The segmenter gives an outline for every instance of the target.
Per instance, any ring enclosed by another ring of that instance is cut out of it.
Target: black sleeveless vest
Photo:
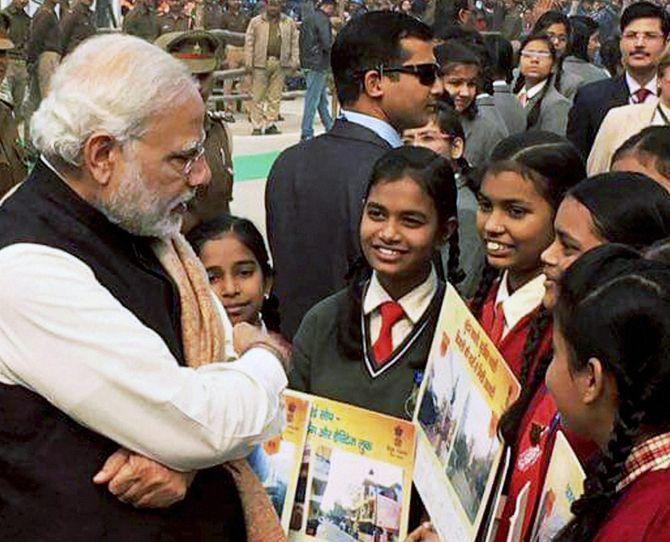
[[[117,500],[106,487],[93,484],[92,477],[119,446],[105,437],[78,424],[38,395],[21,386],[0,385],[0,540],[65,542],[90,541],[245,541],[243,517],[239,498],[230,475],[221,467],[199,471],[184,501],[164,510],[138,510]],[[91,268],[100,284],[141,321],[160,335],[179,363],[184,364],[181,340],[179,297],[175,286],[151,251],[148,240],[131,235],[111,223],[100,213],[84,201],[40,161],[29,178],[0,209],[0,249],[16,243],[34,243],[62,250],[78,258]],[[57,364],[59,359],[43,359],[42,363]]]

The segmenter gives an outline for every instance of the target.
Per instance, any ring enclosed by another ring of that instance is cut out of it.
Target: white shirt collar
[[[522,89],[519,94],[523,93],[525,90],[527,100],[530,100],[540,93],[547,83],[548,83],[549,79],[545,79],[545,80],[539,83],[528,89]]]
[[[417,323],[428,307],[437,289],[438,284],[437,275],[434,268],[431,268],[431,272],[425,281],[397,301],[401,306],[407,317],[411,320],[413,324]],[[380,307],[384,302],[393,301],[391,297],[382,286],[379,282],[377,273],[373,272],[372,277],[363,302],[363,311],[365,315],[368,315]]]
[[[511,330],[520,320],[539,306],[545,294],[545,290],[544,283],[546,279],[545,275],[541,274],[510,294],[507,287],[508,277],[508,273],[506,270],[502,277],[496,298],[496,306],[501,302],[505,318],[505,330]]]
[[[625,74],[626,83],[628,87],[630,96],[633,96],[637,90],[643,87],[627,72]],[[657,76],[655,75],[645,86],[655,97],[658,91]]]
[[[385,140],[391,147],[396,148],[403,146],[403,142],[399,133],[388,123],[380,119],[360,113],[343,109],[342,116],[348,121],[362,126],[369,129],[377,134],[381,138]]]

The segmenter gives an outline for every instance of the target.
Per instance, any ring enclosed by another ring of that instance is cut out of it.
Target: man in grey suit
[[[331,64],[342,115],[330,131],[285,150],[271,168],[265,195],[268,237],[275,268],[274,291],[278,298],[282,334],[289,339],[293,337],[304,315],[314,304],[344,287],[346,273],[359,255],[359,227],[365,191],[374,162],[391,148],[403,145],[400,135],[404,129],[422,126],[427,123],[436,100],[444,90],[437,72],[430,28],[419,20],[398,12],[378,11],[364,14],[352,19],[339,33],[331,51]]]

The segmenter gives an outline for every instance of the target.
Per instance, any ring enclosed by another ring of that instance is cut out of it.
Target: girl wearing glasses
[[[468,145],[465,150],[465,158],[472,167],[482,166],[487,162],[495,146],[507,135],[497,123],[484,115],[478,110],[475,99],[481,86],[482,68],[480,57],[472,51],[469,45],[458,40],[450,40],[435,48],[435,54],[441,70],[442,80],[446,93],[451,97],[463,128]]]
[[[461,249],[460,266],[466,276],[457,289],[463,298],[471,298],[474,294],[480,279],[485,260],[483,247],[476,229],[476,219],[477,203],[475,193],[469,178],[470,167],[464,157],[466,142],[465,134],[458,115],[453,106],[442,99],[436,105],[435,110],[427,124],[422,127],[405,131],[403,137],[405,144],[429,148],[449,160],[455,173],[457,189],[457,201],[459,232],[459,245]],[[442,258],[443,264],[447,266],[448,254],[443,250]]]
[[[542,34],[529,36],[522,44],[520,51],[520,74],[515,83],[514,90],[526,114],[527,130],[534,129],[552,132],[564,136],[566,132],[569,111],[572,103],[566,98],[557,92],[551,83],[551,76],[556,66],[556,51],[550,38]]]
[[[577,75],[569,71],[565,70],[563,65],[566,58],[571,54],[572,46],[572,27],[570,19],[561,12],[552,10],[544,13],[535,24],[529,35],[544,34],[550,39],[556,51],[556,65],[551,77],[551,83],[558,92],[570,100],[572,100],[582,82],[581,78]]]

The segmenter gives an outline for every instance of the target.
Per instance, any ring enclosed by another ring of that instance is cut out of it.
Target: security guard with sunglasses
[[[206,137],[204,144],[204,153],[212,174],[210,183],[198,189],[196,196],[189,205],[189,212],[185,215],[182,230],[186,232],[201,222],[209,220],[229,211],[229,206],[232,199],[233,179],[232,154],[232,137],[223,118],[223,112],[207,111],[204,127]],[[211,94],[214,80],[214,71],[218,68],[221,48],[225,46],[211,33],[201,30],[174,32],[162,35],[154,43],[185,63],[199,83],[200,93],[205,103]]]

